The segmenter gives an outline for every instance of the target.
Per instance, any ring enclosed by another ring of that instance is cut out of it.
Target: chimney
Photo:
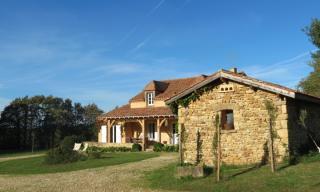
[[[234,72],[232,73],[237,73],[237,68],[232,68],[228,71]]]

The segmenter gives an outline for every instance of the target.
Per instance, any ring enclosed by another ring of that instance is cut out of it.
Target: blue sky
[[[316,0],[302,1],[304,0],[248,1],[162,0],[129,0],[113,1],[89,0],[47,1],[0,0],[0,110],[14,98],[42,94],[69,98],[82,104],[95,103],[101,108],[106,111],[118,105],[124,104],[152,79],[167,79],[191,76],[201,74],[210,74],[222,68],[238,67],[249,75],[265,80],[285,85],[294,88],[301,78],[305,77],[312,69],[306,64],[310,58],[310,52],[315,49],[301,29],[310,24],[311,18],[320,18],[320,1]]]

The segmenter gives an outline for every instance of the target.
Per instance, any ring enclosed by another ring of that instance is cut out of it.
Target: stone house
[[[98,142],[107,145],[128,145],[134,143],[140,143],[144,149],[152,146],[154,142],[160,142],[166,144],[177,144],[177,134],[175,128],[178,124],[179,131],[183,130],[182,139],[183,158],[186,163],[202,162],[208,165],[213,165],[214,154],[212,147],[215,129],[215,120],[216,114],[220,114],[221,132],[222,162],[229,164],[243,164],[258,163],[264,160],[267,154],[266,149],[268,137],[268,114],[264,104],[266,100],[271,101],[277,109],[277,115],[274,128],[276,133],[274,144],[277,160],[280,161],[291,154],[302,151],[309,146],[310,141],[306,132],[299,126],[298,119],[301,109],[305,109],[308,114],[308,126],[316,139],[320,142],[320,98],[315,97],[301,93],[289,88],[249,77],[243,72],[238,73],[235,68],[230,71],[221,70],[209,76],[203,75],[189,78],[158,81],[152,81],[146,85],[144,89],[130,100],[128,104],[113,110],[98,117],[97,121],[100,126]],[[198,96],[186,106],[182,106],[180,102],[194,95]]]
[[[292,154],[302,152],[310,148],[310,140],[306,131],[299,126],[298,118],[301,110],[306,109],[308,116],[308,128],[316,139],[320,142],[320,98],[307,95],[286,87],[248,77],[244,72],[238,73],[236,69],[232,69],[231,71],[221,70],[207,77],[201,82],[187,89],[165,102],[168,104],[179,103],[178,101],[188,97],[192,94],[199,92],[198,97],[189,103],[187,107],[178,106],[178,118],[180,129],[184,130],[182,136],[184,141],[182,146],[183,150],[183,158],[186,163],[191,163],[202,162],[208,165],[212,165],[214,157],[213,148],[213,137],[215,130],[215,120],[216,114],[219,114],[221,125],[221,151],[223,163],[230,164],[244,164],[259,163],[265,160],[267,154],[268,128],[268,112],[265,106],[265,100],[271,101],[277,110],[277,114],[274,127],[275,133],[274,146],[275,150],[276,160],[280,161]]]

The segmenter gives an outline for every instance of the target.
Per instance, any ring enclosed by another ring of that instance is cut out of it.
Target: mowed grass
[[[52,173],[73,171],[92,168],[121,164],[125,163],[138,161],[159,156],[159,155],[155,153],[135,152],[130,152],[126,153],[124,152],[122,153],[104,153],[101,158],[97,159],[92,159],[90,158],[84,161],[79,161],[72,163],[52,165],[48,165],[44,163],[44,156],[12,160],[0,162],[0,174],[22,175],[29,174],[37,174]]]
[[[320,155],[315,156],[303,158],[299,164],[290,166],[283,164],[279,166],[276,173],[272,174],[269,166],[264,166],[259,168],[239,167],[228,167],[223,169],[223,178],[221,182],[217,183],[213,175],[203,178],[196,179],[188,178],[179,179],[174,177],[176,164],[172,164],[167,167],[147,173],[143,181],[144,185],[152,189],[160,189],[178,191],[246,191],[262,192],[277,191],[309,191],[320,192]]]
[[[48,151],[46,150],[39,150],[41,151],[36,151],[32,152],[28,151],[6,151],[0,152],[0,160],[1,158],[16,157],[31,155],[35,155],[44,154]]]

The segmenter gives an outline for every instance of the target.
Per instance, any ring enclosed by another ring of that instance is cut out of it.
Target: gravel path
[[[143,172],[159,168],[167,165],[177,160],[177,154],[165,154],[158,157],[147,159],[142,161],[112,166],[83,170],[70,172],[50,174],[33,175],[23,176],[18,176],[0,175],[0,191],[27,191],[38,192],[42,191],[49,192],[85,192],[90,191],[94,192],[133,191],[150,191],[152,190],[144,189],[136,184],[134,189],[131,184],[139,179],[139,177],[143,176]]]

